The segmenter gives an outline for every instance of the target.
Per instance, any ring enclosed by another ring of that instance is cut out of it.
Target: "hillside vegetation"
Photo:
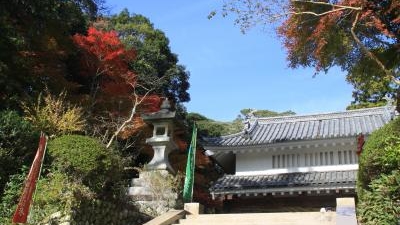
[[[259,118],[262,117],[271,117],[291,115],[296,114],[292,111],[278,112],[267,110],[262,110],[242,109],[236,119],[232,120],[234,121],[226,122],[216,121],[198,113],[193,112],[187,114],[187,120],[191,121],[195,121],[198,126],[200,135],[207,136],[220,136],[237,133],[243,130],[243,123],[247,115],[252,112],[254,116]]]

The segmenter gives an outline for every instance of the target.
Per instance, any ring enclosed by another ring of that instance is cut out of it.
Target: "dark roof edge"
[[[292,122],[301,121],[310,121],[317,120],[332,119],[350,117],[355,117],[369,115],[374,115],[385,114],[393,112],[395,115],[399,114],[394,111],[396,110],[394,106],[383,106],[379,107],[376,107],[359,109],[342,111],[325,113],[320,113],[304,115],[293,115],[285,116],[269,117],[251,118],[251,126],[248,130],[249,133],[254,130],[258,125],[268,123]],[[215,139],[223,139],[235,137],[240,136],[245,134],[245,130],[237,133],[215,137],[202,137],[207,142],[212,141]]]
[[[260,143],[260,144],[238,145],[212,145],[203,143],[203,147],[206,149],[211,150],[216,150],[220,149],[222,150],[243,149],[241,148],[247,149],[250,147],[260,148],[267,147],[276,147],[278,148],[284,146],[307,145],[307,144],[311,145],[315,143],[320,144],[328,144],[335,142],[335,143],[342,142],[348,143],[351,142],[356,142],[355,136],[338,136],[333,138],[325,139],[327,138],[309,139],[293,140],[282,142]],[[368,134],[364,134],[364,136],[368,137],[370,135]]]

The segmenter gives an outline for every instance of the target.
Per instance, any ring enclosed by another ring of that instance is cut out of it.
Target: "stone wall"
[[[79,204],[64,212],[58,212],[54,213],[47,218],[41,223],[37,225],[103,225],[101,224],[108,225],[137,225],[142,224],[150,220],[151,217],[139,212],[135,206],[128,204],[123,204],[115,202],[108,202],[96,200],[83,202]]]

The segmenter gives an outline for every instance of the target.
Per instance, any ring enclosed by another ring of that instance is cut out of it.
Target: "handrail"
[[[180,219],[184,218],[186,214],[186,211],[184,210],[171,210],[159,216],[144,224],[142,225],[170,225],[174,223]]]

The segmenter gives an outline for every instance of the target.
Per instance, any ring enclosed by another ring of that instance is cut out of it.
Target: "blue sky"
[[[206,18],[210,12],[221,8],[222,0],[199,0],[195,1],[179,0],[107,0],[106,4],[113,14],[118,13],[125,7],[132,13],[141,14],[149,18],[155,27],[163,31],[169,39],[172,51],[178,55],[180,64],[185,65],[190,74],[190,89],[191,101],[185,104],[189,112],[198,112],[214,120],[227,121],[235,119],[241,109],[245,108],[266,109],[277,111],[291,110],[299,114],[305,114],[345,110],[346,106],[350,104],[352,88],[345,80],[345,74],[337,69],[330,70],[327,75],[321,74],[313,78],[314,70],[310,68],[293,70],[288,68],[284,49],[272,31],[267,32],[258,27],[245,34],[241,33],[239,27],[235,26],[231,18],[223,18],[218,16],[210,20]]]

